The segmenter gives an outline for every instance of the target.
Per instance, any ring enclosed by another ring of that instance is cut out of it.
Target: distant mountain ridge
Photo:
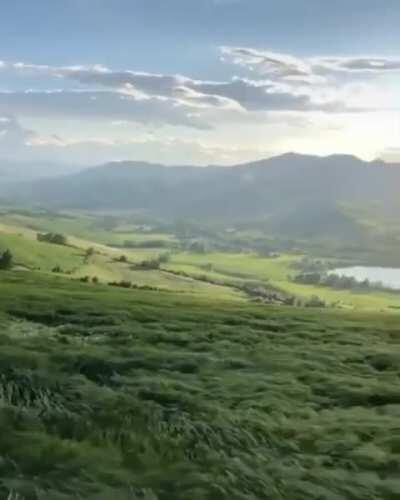
[[[358,207],[375,207],[389,217],[400,216],[400,166],[387,164],[382,161],[366,162],[350,155],[336,155],[324,157],[289,153],[268,159],[229,167],[210,166],[206,167],[181,166],[177,167],[141,162],[125,162],[111,163],[59,178],[38,180],[20,185],[11,195],[22,200],[58,208],[132,210],[136,210],[166,218],[188,217],[201,220],[210,219],[235,222],[265,220],[275,229],[284,228],[304,233],[303,227],[307,226],[307,231],[335,230],[339,227],[346,232],[352,231],[352,223],[342,209],[343,205],[354,205]]]
[[[32,181],[45,178],[62,176],[63,175],[70,175],[82,171],[84,168],[80,166],[63,164],[52,162],[29,162],[15,161],[0,158],[0,185],[4,185],[4,183],[11,183],[27,181]]]

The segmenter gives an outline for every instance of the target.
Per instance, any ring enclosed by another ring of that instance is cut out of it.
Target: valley
[[[300,305],[318,296],[323,306],[359,310],[383,311],[398,310],[399,296],[395,290],[337,290],[324,286],[298,283],[295,279],[299,263],[305,259],[320,259],[332,266],[339,262],[349,264],[354,263],[351,257],[344,258],[333,253],[327,257],[307,253],[309,248],[288,247],[278,251],[269,251],[271,244],[280,245],[272,238],[264,237],[265,250],[260,249],[260,236],[258,232],[216,231],[212,228],[182,227],[179,223],[172,225],[161,224],[154,220],[146,225],[140,223],[141,218],[129,214],[99,215],[94,213],[27,210],[21,211],[5,208],[1,217],[0,232],[0,252],[8,249],[13,253],[15,269],[20,271],[29,270],[44,273],[57,273],[76,280],[95,280],[97,284],[128,283],[137,287],[152,287],[159,290],[245,301],[258,299],[269,303],[268,295],[281,294],[283,298],[297,300]],[[66,246],[37,241],[37,234],[59,232],[67,238]]]

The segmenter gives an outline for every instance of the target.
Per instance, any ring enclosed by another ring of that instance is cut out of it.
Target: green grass
[[[24,272],[0,272],[0,498],[45,499],[249,500],[340,500],[394,500],[400,497],[400,398],[398,385],[400,373],[400,323],[397,315],[259,306],[212,297],[146,291],[114,289],[103,285],[81,284],[58,276]]]
[[[125,241],[131,241],[137,243],[160,241],[172,243],[176,241],[173,235],[162,233],[144,233],[138,232],[134,225],[118,225],[112,230],[106,230],[101,227],[101,218],[86,214],[61,214],[27,212],[23,214],[10,212],[1,216],[1,221],[6,225],[11,226],[16,230],[22,230],[29,229],[36,232],[58,232],[78,238],[106,245],[114,245],[119,246],[123,245]]]
[[[294,262],[301,257],[290,254],[283,254],[278,258],[261,257],[253,253],[212,252],[203,254],[198,254],[187,252],[174,253],[172,260],[164,266],[166,270],[184,273],[195,279],[191,280],[183,277],[173,276],[163,272],[144,272],[134,271],[127,266],[118,265],[112,260],[121,255],[126,255],[130,263],[136,263],[156,257],[165,252],[166,248],[144,249],[138,248],[124,249],[112,248],[105,243],[120,245],[127,239],[139,243],[144,241],[161,240],[174,244],[174,236],[166,234],[144,234],[136,231],[133,224],[121,223],[112,231],[106,231],[101,228],[101,219],[92,215],[80,214],[6,213],[0,217],[0,249],[9,248],[15,255],[15,260],[23,266],[47,272],[59,265],[65,272],[71,272],[71,277],[96,276],[103,282],[127,280],[141,286],[156,286],[162,289],[236,300],[243,300],[243,296],[234,288],[250,282],[281,290],[285,293],[307,299],[314,295],[325,301],[328,305],[346,309],[367,310],[399,310],[399,295],[395,293],[375,291],[367,291],[335,290],[327,287],[297,284],[290,277],[297,273],[292,267]],[[70,245],[77,248],[60,247],[36,242],[37,231],[58,231],[67,235]],[[84,251],[91,246],[97,250],[97,256],[88,262],[84,261]],[[225,286],[199,281],[203,277]],[[212,264],[212,270],[205,270],[205,264]]]
[[[39,269],[42,271],[50,271],[57,265],[62,265],[65,270],[72,271],[81,265],[83,257],[83,253],[81,249],[55,245],[39,242],[30,238],[23,234],[9,234],[0,232],[0,251],[10,249],[13,253],[15,264],[34,269]]]
[[[270,285],[290,294],[305,298],[316,295],[330,305],[334,304],[338,307],[362,310],[386,310],[399,307],[399,295],[395,293],[374,291],[363,292],[347,290],[336,290],[321,286],[305,285],[294,283],[291,278],[297,271],[292,267],[294,262],[302,257],[289,254],[283,254],[277,258],[266,258],[250,253],[232,253],[218,252],[202,254],[187,253],[174,254],[170,267],[177,270],[185,270],[194,275],[199,274],[208,274],[202,267],[206,264],[212,264],[213,268],[210,277],[216,273],[220,277],[224,274],[227,280],[234,278],[242,280],[258,280]]]
[[[36,233],[32,229],[7,225],[3,221],[0,227],[0,252],[8,248],[12,251],[17,268],[36,270],[42,272],[50,272],[57,266],[61,267],[63,273],[69,273],[70,278],[76,279],[85,276],[96,277],[103,283],[130,281],[133,285],[154,287],[164,290],[195,295],[201,295],[229,300],[244,300],[245,296],[239,292],[227,286],[221,286],[205,283],[184,277],[176,276],[159,270],[151,271],[140,271],[133,268],[134,264],[156,257],[166,250],[152,249],[116,249],[87,240],[68,236],[68,242],[70,246],[62,246],[36,241]],[[96,251],[95,255],[85,260],[85,250],[90,247],[94,247]],[[128,264],[117,263],[116,259],[124,254],[129,260]]]
[[[173,275],[162,270],[144,270],[136,269],[130,264],[118,263],[110,259],[110,256],[100,255],[96,255],[91,258],[87,264],[81,266],[74,276],[80,277],[87,276],[95,276],[103,283],[126,281],[130,281],[133,285],[154,287],[164,290],[197,295],[201,295],[229,300],[245,300],[245,295],[227,286],[220,286],[202,282],[186,277]],[[139,262],[145,258],[149,258],[148,252],[143,251],[138,253],[136,252],[127,252],[130,259],[133,253],[134,261]]]

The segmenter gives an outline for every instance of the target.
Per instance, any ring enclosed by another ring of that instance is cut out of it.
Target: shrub
[[[89,258],[95,254],[95,249],[93,247],[89,247],[86,251],[85,253],[85,257],[88,258]]]
[[[304,306],[307,307],[326,307],[326,303],[322,299],[315,295],[312,296],[312,297],[305,302]]]
[[[37,240],[41,242],[45,242],[53,244],[62,245],[67,245],[67,237],[60,233],[54,233],[50,232],[48,233],[38,233],[37,236]]]
[[[12,268],[13,264],[13,256],[10,250],[7,249],[0,257],[0,269],[3,270],[7,270]]]
[[[160,263],[161,265],[159,258],[154,258],[156,259],[151,259],[143,261],[139,264],[136,266],[138,267],[145,270],[156,270],[160,268]]]
[[[161,254],[158,259],[160,263],[168,263],[170,261],[171,257],[170,253],[166,253],[168,252]]]
[[[194,253],[205,254],[206,252],[206,246],[204,242],[200,241],[195,241],[190,244],[188,250]]]
[[[123,280],[119,282],[110,282],[109,285],[110,286],[125,288],[130,288],[132,287],[132,283],[131,282],[126,280]]]

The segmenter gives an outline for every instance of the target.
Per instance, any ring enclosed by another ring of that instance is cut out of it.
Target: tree
[[[145,260],[138,264],[137,263],[137,267],[138,267],[145,270],[158,270],[160,267],[160,263],[161,265],[159,258],[155,258],[153,259]]]
[[[0,257],[0,269],[3,270],[7,270],[12,268],[13,262],[13,256],[11,252],[7,249]]]
[[[169,262],[171,258],[171,254],[167,252],[160,255],[159,255],[158,259],[160,263],[160,264],[164,264]]]
[[[194,253],[205,254],[206,252],[206,246],[204,242],[200,241],[193,241],[189,246],[189,251],[193,252]]]
[[[53,233],[49,232],[51,233],[38,233],[37,235],[37,239],[38,241],[50,243],[58,245],[67,245],[67,238],[63,234],[57,233]]]
[[[95,254],[95,249],[93,247],[89,247],[89,249],[88,247],[85,253],[85,257],[88,258],[89,258]]]

